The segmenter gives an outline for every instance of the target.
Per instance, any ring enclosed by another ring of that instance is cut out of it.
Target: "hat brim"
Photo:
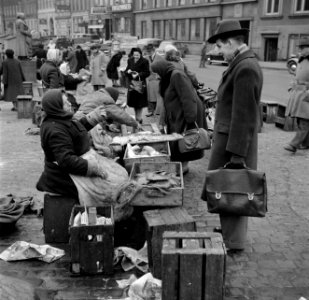
[[[216,43],[217,39],[223,38],[227,38],[238,35],[247,35],[249,31],[249,29],[243,28],[241,29],[235,30],[223,32],[212,36],[207,40],[208,43],[212,43],[212,44]]]

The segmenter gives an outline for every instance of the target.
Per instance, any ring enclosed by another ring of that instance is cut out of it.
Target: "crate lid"
[[[17,100],[32,100],[32,97],[34,96],[30,95],[18,95],[17,98]]]

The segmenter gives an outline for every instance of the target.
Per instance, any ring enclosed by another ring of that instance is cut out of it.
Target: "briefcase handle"
[[[234,164],[229,161],[230,162],[228,162],[224,165],[223,169],[249,169],[245,163],[239,164]],[[229,167],[229,166],[233,166],[234,167]]]

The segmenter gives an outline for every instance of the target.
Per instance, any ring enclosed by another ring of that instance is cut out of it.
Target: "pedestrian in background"
[[[147,96],[146,79],[150,74],[149,63],[147,59],[142,56],[142,51],[138,48],[132,48],[129,55],[128,63],[126,68],[125,73],[128,78],[130,82],[127,95],[127,106],[134,108],[136,121],[142,124],[143,120],[142,119],[143,108],[148,106]],[[138,88],[139,92],[134,85],[134,81],[139,83]]]
[[[207,49],[206,42],[203,42],[201,52],[201,56],[200,61],[199,68],[204,68],[206,67],[205,62],[206,64],[206,55]]]
[[[104,53],[99,50],[100,49],[100,45],[96,44],[90,47],[91,52],[90,61],[91,83],[92,84],[95,91],[105,87],[107,82],[107,78],[106,69],[108,63],[108,59]]]
[[[206,129],[206,121],[202,102],[199,99],[190,79],[183,70],[176,68],[172,62],[165,60],[160,60],[151,64],[151,69],[160,76],[160,92],[163,99],[166,115],[166,125],[168,134],[175,133],[183,133],[186,127],[189,130],[197,127]],[[171,161],[180,161],[182,164],[183,173],[185,174],[189,172],[188,162],[202,158],[204,154],[204,150],[198,150],[185,153],[180,153],[178,146],[178,141],[174,142],[170,142],[171,152]]]
[[[42,79],[42,83],[45,88],[53,89],[57,89],[63,87],[63,79],[58,67],[61,61],[61,53],[59,49],[49,49],[47,53],[47,58],[46,60],[40,69],[40,75]]]
[[[11,49],[7,49],[5,52],[7,58],[3,61],[2,65],[2,69],[3,79],[2,78],[4,89],[4,100],[8,102],[13,102],[12,112],[17,110],[17,99],[16,99],[18,95],[23,95],[24,91],[22,83],[26,80],[22,69],[20,61],[14,58],[14,51]]]
[[[31,56],[36,58],[37,77],[38,80],[41,80],[40,72],[39,71],[41,67],[47,58],[47,52],[44,48],[44,45],[39,43],[38,48]]]
[[[71,70],[72,73],[77,73],[82,69],[86,68],[89,64],[88,59],[86,53],[81,47],[80,45],[77,45],[75,52],[76,59],[77,61],[77,65],[75,70]]]
[[[21,12],[17,12],[17,19],[15,24],[16,30],[16,51],[15,55],[21,60],[27,59],[30,55],[31,46],[32,42],[32,36],[29,30],[29,28],[25,21],[25,14]]]
[[[115,87],[120,87],[119,82],[118,84],[119,77],[118,68],[120,67],[120,63],[122,58],[125,54],[124,50],[119,52],[113,55],[107,65],[106,71],[107,73],[107,77],[112,80],[112,86]]]
[[[263,82],[263,75],[260,67],[255,55],[244,42],[247,34],[249,30],[241,28],[239,21],[235,20],[222,20],[218,25],[215,34],[208,39],[208,43],[216,43],[219,51],[224,57],[229,64],[229,66],[223,74],[218,90],[217,96],[218,98],[216,112],[213,143],[208,166],[208,170],[213,170],[221,168],[229,162],[234,165],[245,165],[252,169],[257,169],[257,160],[259,112],[259,106],[261,93]],[[225,245],[230,253],[238,252],[245,248],[248,223],[248,217],[229,215],[220,215],[221,229],[217,229],[217,232],[221,230]],[[205,187],[203,187],[202,199],[206,201]]]
[[[289,144],[284,147],[285,150],[295,153],[299,149],[309,149],[309,38],[305,39],[301,39],[299,45],[300,51],[300,55],[295,75],[295,81],[292,85],[290,92],[290,96],[288,104],[286,110],[286,115],[296,119],[297,125],[298,126],[297,131],[294,137]]]

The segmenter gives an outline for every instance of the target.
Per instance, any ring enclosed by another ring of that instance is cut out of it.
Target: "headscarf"
[[[60,72],[64,75],[68,75],[69,73],[67,69],[68,64],[67,62],[63,62],[60,66],[59,68]]]
[[[49,89],[44,95],[42,99],[42,107],[47,117],[50,117],[58,119],[71,119],[73,115],[71,112],[68,112],[63,109],[63,105],[62,92],[60,89]]]
[[[47,60],[49,60],[54,62],[58,62],[58,60],[60,57],[60,50],[58,49],[49,49],[47,53]]]
[[[173,63],[162,59],[162,60],[155,61],[155,62],[151,64],[151,70],[159,75],[161,79],[160,82],[160,93],[163,98],[165,93],[165,92],[168,87],[170,83],[170,78],[173,70],[177,69],[176,68],[173,64]]]
[[[116,89],[112,87],[106,87],[105,89],[113,99],[116,102],[119,96],[119,91]]]

